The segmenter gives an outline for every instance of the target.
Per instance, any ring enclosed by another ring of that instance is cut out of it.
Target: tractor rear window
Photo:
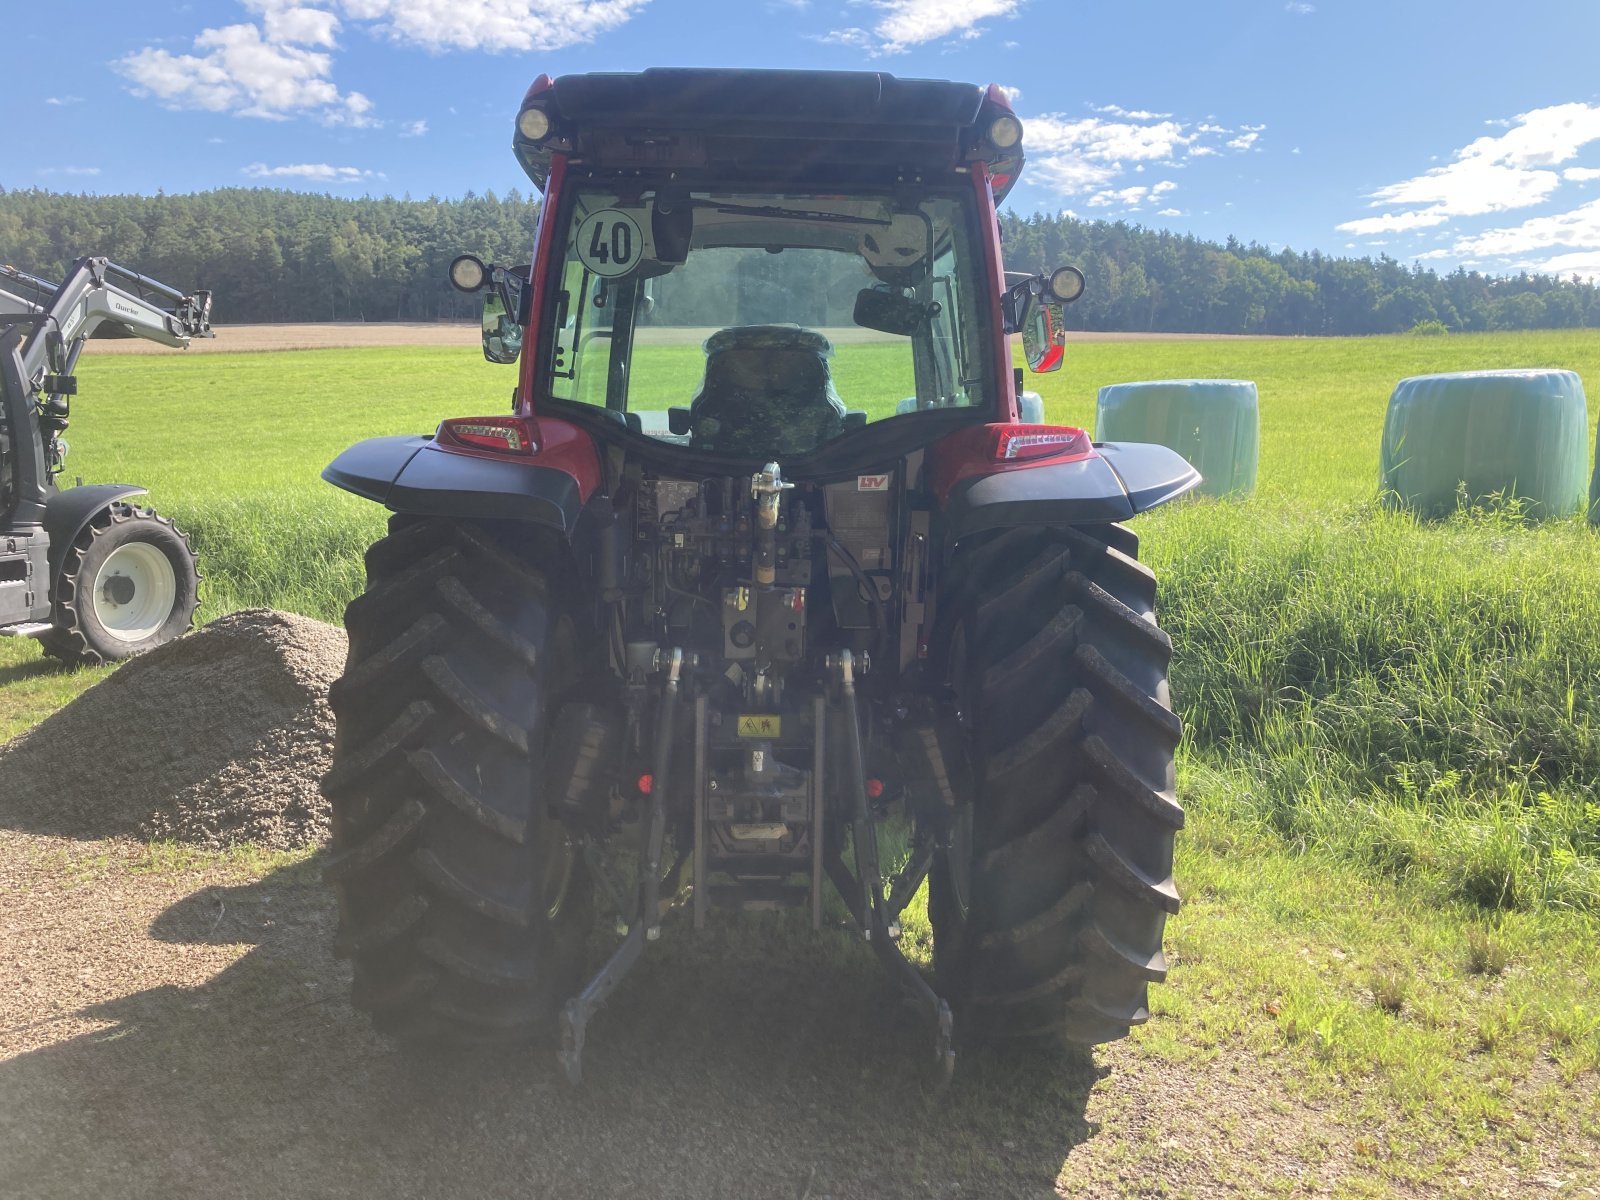
[[[558,282],[538,368],[550,396],[609,408],[650,436],[710,451],[754,456],[801,454],[866,423],[920,411],[989,404],[988,298],[970,198],[962,193],[934,194],[913,202],[881,194],[839,195],[696,191],[634,193],[582,189],[575,197],[557,255]]]

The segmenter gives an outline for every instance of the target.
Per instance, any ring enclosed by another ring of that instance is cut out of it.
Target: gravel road
[[[82,840],[0,829],[0,1191],[10,1200],[98,1196],[140,1198],[681,1197],[710,1198],[1051,1197],[1081,1195],[1256,1193],[1261,1187],[1308,1195],[1346,1174],[1353,1135],[1249,1065],[1164,1066],[1134,1045],[1006,1060],[969,1054],[943,1098],[921,1087],[925,1034],[866,951],[840,934],[724,927],[698,938],[673,928],[592,1026],[585,1086],[574,1091],[557,1074],[549,1048],[461,1055],[403,1053],[374,1036],[346,1003],[347,974],[329,951],[335,915],[314,859],[251,875],[232,862],[150,869],[146,847],[134,841]]]

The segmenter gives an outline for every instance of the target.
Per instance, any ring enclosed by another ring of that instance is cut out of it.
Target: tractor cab
[[[541,77],[530,89],[516,123],[517,160],[547,196],[532,268],[500,274],[520,285],[485,300],[485,352],[501,363],[525,352],[518,412],[567,418],[596,428],[608,420],[646,439],[707,454],[756,460],[829,458],[833,444],[870,424],[893,422],[896,442],[929,442],[964,425],[1019,418],[1007,334],[1028,329],[1031,365],[1048,370],[1060,364],[1060,303],[1041,278],[1020,275],[1009,287],[1000,265],[994,206],[1009,190],[1022,166],[1021,126],[998,88],[847,73],[655,70],[636,75]],[[471,260],[462,272],[468,282],[487,281],[495,272]]]

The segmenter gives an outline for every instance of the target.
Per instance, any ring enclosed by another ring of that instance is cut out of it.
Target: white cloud
[[[1087,202],[1089,207],[1103,207],[1118,205],[1129,208],[1138,208],[1151,189],[1140,186],[1131,186],[1122,189],[1103,191],[1091,195]]]
[[[407,138],[424,136],[428,131],[429,126],[426,119],[419,119],[407,122],[401,126],[401,136]]]
[[[1600,106],[1574,102],[1520,113],[1503,134],[1479,137],[1456,153],[1447,165],[1378,189],[1368,196],[1372,207],[1415,205],[1420,209],[1340,224],[1340,230],[1366,235],[1439,225],[1454,217],[1483,215],[1529,207],[1547,200],[1560,188],[1563,179],[1579,182],[1600,176],[1600,171],[1589,176],[1587,168],[1569,168],[1563,174],[1551,169],[1575,157],[1584,146],[1600,139]]]
[[[1372,207],[1388,204],[1430,204],[1449,217],[1479,215],[1530,206],[1546,199],[1560,186],[1559,174],[1548,170],[1532,170],[1476,157],[1459,160],[1445,167],[1432,169],[1424,175],[1381,188],[1371,194]]]
[[[1532,269],[1552,275],[1569,276],[1574,274],[1585,277],[1591,280],[1600,279],[1600,249],[1594,249],[1559,255],[1532,265]]]
[[[1572,167],[1563,171],[1562,176],[1565,181],[1582,183],[1600,180],[1600,168],[1594,168]]]
[[[854,27],[834,31],[819,38],[823,42],[871,50],[875,53],[890,54],[903,52],[914,46],[949,37],[972,38],[982,33],[979,22],[995,17],[1009,17],[1015,13],[1023,0],[867,0],[871,7],[881,10],[882,15],[869,31]]]
[[[1166,208],[1159,211],[1157,215],[1164,217],[1179,217],[1185,215],[1184,211],[1174,208]]]
[[[1050,191],[1064,195],[1077,195],[1099,188],[1115,179],[1120,172],[1116,166],[1091,163],[1066,153],[1034,158],[1029,165],[1025,176],[1031,181],[1040,181]]]
[[[869,32],[858,27],[850,27],[815,36],[815,40],[823,44],[841,45],[864,50],[871,49],[875,44],[873,37]]]
[[[331,80],[332,56],[288,42],[269,40],[258,25],[242,24],[204,30],[194,41],[194,54],[173,54],[163,49],[147,48],[124,57],[114,65],[133,83],[136,94],[152,94],[169,107],[197,109],[270,119],[312,114],[330,123],[357,126],[371,125],[371,102],[359,92],[342,93]]]
[[[45,104],[51,106],[65,106],[80,103],[84,100],[82,97],[74,95],[66,95],[62,96],[53,96],[45,98]]]
[[[263,20],[262,27],[265,40],[275,43],[291,43],[330,47],[335,45],[340,23],[335,13],[326,10],[274,0],[244,0],[246,9],[262,14]]]
[[[649,0],[343,0],[343,11],[352,20],[375,22],[375,30],[394,40],[432,50],[481,50],[493,53],[553,50],[593,41],[595,37],[627,23]]]
[[[1492,229],[1456,242],[1453,252],[1489,257],[1511,257],[1524,255],[1536,250],[1558,247],[1570,247],[1600,253],[1600,200],[1596,200],[1564,213],[1529,219],[1515,226]]]
[[[1024,117],[1024,142],[1030,158],[1029,178],[1058,194],[1100,197],[1089,201],[1097,206],[1130,202],[1118,199],[1129,190],[1112,186],[1125,175],[1182,168],[1187,158],[1219,154],[1218,143],[1228,137],[1248,136],[1250,146],[1266,126],[1242,126],[1244,132],[1212,123],[1191,124],[1167,114],[1108,106],[1091,106],[1094,111],[1108,115],[1074,119],[1057,112]],[[1144,189],[1152,200],[1178,186],[1169,179]]]
[[[1302,0],[1291,0],[1285,6],[1285,10],[1290,13],[1298,15],[1308,15],[1316,11],[1315,6]]]
[[[70,166],[48,167],[38,168],[38,174],[42,176],[60,175],[78,177],[90,177],[99,175],[102,169],[98,167]]]
[[[1171,159],[1178,149],[1192,143],[1196,135],[1187,131],[1182,124],[1169,120],[1150,125],[1106,121],[1099,118],[1066,120],[1059,114],[1045,114],[1025,120],[1025,145],[1030,151],[1050,153],[1071,152],[1095,161],[1111,163],[1127,160],[1161,161]]]
[[[270,167],[257,161],[243,168],[242,173],[248,177],[258,179],[300,179],[319,182],[354,183],[385,176],[380,172],[348,166],[334,166],[323,163],[290,164]]]
[[[1020,101],[1022,97],[1022,92],[1021,88],[1004,85],[996,85],[1009,102],[1014,105]]]
[[[269,119],[311,116],[331,125],[359,128],[379,126],[370,100],[358,91],[343,92],[332,79],[338,35],[347,23],[362,22],[372,32],[433,51],[459,49],[498,52],[547,51],[585,42],[628,21],[649,0],[336,0],[294,0],[241,0],[244,8],[260,20],[205,29],[195,38],[190,53],[174,53],[155,45],[125,55],[113,66],[132,83],[136,95],[153,96],[169,108],[192,109]]]
[[[1415,212],[1394,214],[1386,213],[1376,217],[1364,218],[1340,224],[1336,228],[1340,231],[1360,236],[1373,236],[1381,234],[1397,233],[1444,224],[1449,220],[1447,214],[1431,209]]]
[[[1259,133],[1252,131],[1240,133],[1237,137],[1229,140],[1226,144],[1228,148],[1240,151],[1250,150],[1259,139]]]
[[[1144,110],[1128,110],[1114,104],[1102,105],[1096,105],[1090,104],[1090,110],[1102,114],[1143,121],[1168,119],[1174,115],[1170,113],[1161,113]]]

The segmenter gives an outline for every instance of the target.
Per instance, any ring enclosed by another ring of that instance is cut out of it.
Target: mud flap
[[[1165,446],[1142,443],[1104,443],[1092,457],[997,472],[964,480],[952,487],[943,513],[944,538],[947,549],[963,538],[979,532],[1022,526],[1057,526],[1119,522],[1185,494],[1201,483],[1201,476],[1185,459]]]

